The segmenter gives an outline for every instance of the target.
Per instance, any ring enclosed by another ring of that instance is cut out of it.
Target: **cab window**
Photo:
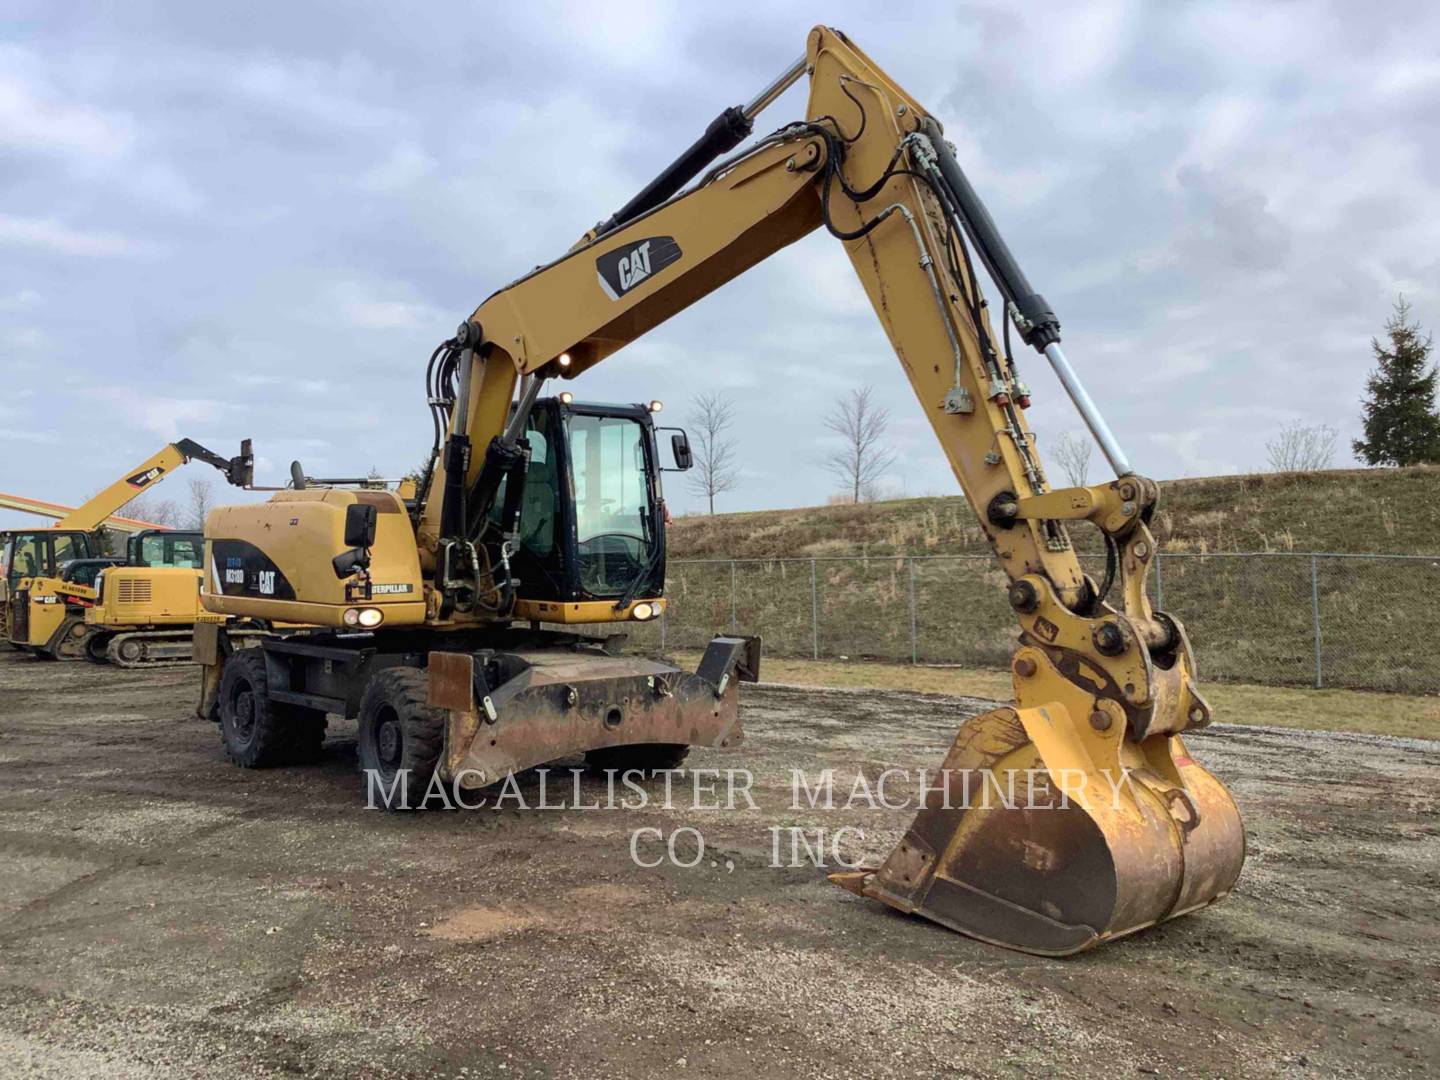
[[[521,510],[520,531],[521,546],[538,557],[546,557],[554,553],[559,486],[558,464],[548,434],[537,425],[537,418],[533,413],[524,435],[530,450]],[[502,480],[489,518],[498,527],[502,516],[508,477]]]
[[[55,565],[69,560],[89,557],[89,546],[80,537],[63,534],[54,538],[53,560]]]
[[[47,571],[41,543],[34,535],[20,535],[12,538],[9,562],[8,580],[12,588],[21,578],[43,576]]]
[[[576,415],[569,420],[569,439],[581,587],[593,595],[607,595],[623,590],[649,563],[657,541],[650,529],[650,493],[646,457],[644,428],[632,418]]]
[[[172,543],[167,565],[184,568],[199,568],[202,564],[202,542],[193,537],[177,537]]]
[[[203,541],[193,535],[157,533],[141,537],[132,552],[131,564],[140,567],[160,567],[197,568],[201,567]]]

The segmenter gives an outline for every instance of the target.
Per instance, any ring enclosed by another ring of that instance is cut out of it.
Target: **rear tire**
[[[587,767],[595,771],[615,770],[619,772],[638,770],[648,775],[654,773],[678,768],[689,754],[690,746],[686,744],[645,743],[602,748],[589,751],[585,754]]]
[[[444,742],[445,712],[427,705],[428,684],[426,672],[414,668],[394,667],[382,671],[371,679],[363,695],[359,709],[357,754],[360,766],[387,790],[393,789],[399,772],[407,770],[406,790],[411,802],[424,792],[438,766]]]
[[[325,716],[313,710],[275,702],[269,696],[265,657],[261,648],[239,650],[226,660],[218,696],[218,707],[222,737],[231,760],[243,768],[263,768],[312,760],[318,753],[326,725]]]

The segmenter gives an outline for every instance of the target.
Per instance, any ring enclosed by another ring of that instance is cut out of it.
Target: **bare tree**
[[[687,417],[687,424],[695,432],[694,465],[687,481],[692,490],[706,498],[710,515],[715,513],[715,497],[736,487],[740,478],[735,442],[726,436],[733,422],[733,404],[719,392],[705,392],[697,398]]]
[[[1072,487],[1084,487],[1088,481],[1088,471],[1094,443],[1083,437],[1078,437],[1067,431],[1060,434],[1056,440],[1052,453],[1053,458],[1065,474]]]
[[[1306,426],[1297,422],[1284,425],[1274,437],[1266,443],[1267,461],[1272,470],[1278,472],[1310,472],[1328,468],[1332,463],[1339,432],[1327,425]]]
[[[856,503],[874,498],[880,477],[894,464],[895,454],[885,442],[890,413],[875,401],[873,387],[865,386],[854,390],[838,399],[825,420],[825,426],[842,439],[842,446],[824,460],[825,467],[842,480],[851,499]]]
[[[190,528],[203,529],[206,516],[214,503],[213,489],[210,480],[206,478],[193,478],[188,481],[189,517]]]
[[[181,510],[173,500],[159,499],[152,495],[142,494],[132,499],[117,511],[117,515],[167,527],[179,527],[181,520]]]

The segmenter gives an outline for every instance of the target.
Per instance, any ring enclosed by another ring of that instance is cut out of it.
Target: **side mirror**
[[[671,436],[671,445],[676,469],[683,471],[690,469],[693,464],[693,454],[689,443],[688,436],[683,430]]]
[[[347,507],[346,512],[344,532],[344,543],[348,548],[371,548],[375,542],[378,520],[377,508],[372,505],[356,503]]]
[[[303,467],[299,461],[292,461],[290,468],[291,480],[291,487],[295,490],[304,490],[307,486],[306,476]]]
[[[350,577],[358,572],[368,570],[370,563],[368,552],[364,548],[354,547],[342,552],[332,559],[332,567],[338,579],[344,579]]]

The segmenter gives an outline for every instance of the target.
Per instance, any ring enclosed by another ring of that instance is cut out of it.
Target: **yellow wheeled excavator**
[[[192,459],[203,461],[222,471],[232,485],[250,486],[253,476],[253,455],[246,439],[238,456],[225,459],[188,438],[171,443],[59,520],[52,529],[9,532],[4,543],[7,572],[7,633],[10,644],[45,659],[74,658],[108,659],[126,665],[189,658],[190,627],[197,621],[223,618],[205,614],[199,606],[201,536],[192,532],[186,549],[182,534],[159,540],[144,540],[164,533],[151,530],[129,538],[126,558],[106,559],[94,532],[114,520],[117,510]],[[178,556],[164,562],[164,552]]]
[[[803,56],[746,106],[726,109],[696,142],[620,211],[589,230],[572,249],[492,294],[430,358],[428,396],[437,421],[434,463],[412,506],[380,492],[292,491],[261,505],[215,509],[207,520],[207,608],[228,614],[314,623],[322,628],[232,653],[221,631],[197,627],[197,653],[230,755],[243,766],[279,762],[315,742],[326,712],[359,715],[359,755],[373,782],[414,775],[472,788],[580,750],[611,765],[671,764],[687,745],[730,748],[741,742],[736,681],[758,678],[758,640],[715,638],[694,673],[616,651],[612,641],[567,631],[566,623],[625,622],[652,616],[662,605],[664,538],[655,437],[640,415],[614,415],[539,395],[547,380],[570,380],[784,246],[822,227],[843,244],[944,451],[1006,574],[1020,638],[1012,663],[1015,701],[964,723],[908,832],[882,865],[834,876],[837,885],[987,941],[1049,956],[1072,953],[1212,903],[1230,892],[1244,861],[1244,831],[1231,795],[1186,749],[1182,733],[1211,723],[1181,622],[1151,606],[1146,590],[1158,485],[1135,473],[1062,351],[1058,317],[1028,282],[956,159],[939,122],[839,31],[816,27]],[[1111,483],[1052,489],[1024,414],[1030,399],[1009,339],[1044,354],[1114,470]],[[763,107],[808,75],[807,115],[738,150]],[[1050,799],[963,799],[964,786],[1037,776]],[[1068,533],[1081,524],[1098,529],[1109,556],[1102,581],[1083,574]],[[998,330],[980,290],[982,265],[1003,299]]]

